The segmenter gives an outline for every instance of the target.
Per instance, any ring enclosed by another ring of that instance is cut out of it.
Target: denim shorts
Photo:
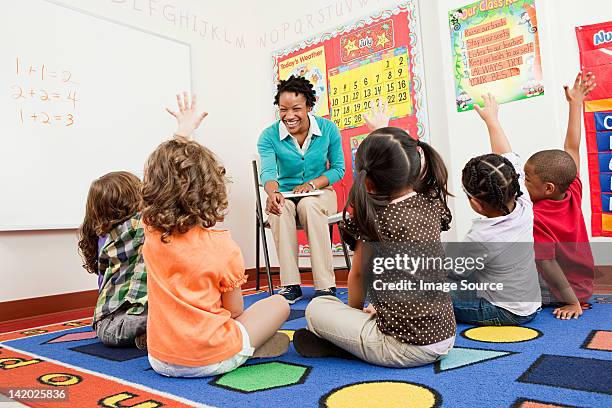
[[[457,322],[486,326],[522,325],[534,319],[541,310],[541,307],[533,313],[527,316],[523,316],[517,315],[507,310],[492,304],[483,298],[466,301],[459,301],[453,298],[453,308]]]
[[[242,349],[235,355],[223,361],[204,366],[193,367],[177,365],[163,362],[154,358],[149,353],[148,357],[150,364],[154,371],[164,376],[171,377],[204,377],[220,375],[231,371],[237,368],[246,362],[248,358],[252,356],[255,349],[250,344],[250,340],[247,332],[244,326],[239,322],[234,320],[242,333],[243,345]]]

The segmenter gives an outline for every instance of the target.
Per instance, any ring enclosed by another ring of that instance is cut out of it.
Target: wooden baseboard
[[[57,313],[94,307],[96,303],[98,295],[98,290],[91,290],[87,291],[77,292],[56,295],[17,300],[14,301],[0,302],[0,322],[4,322],[31,318],[36,316],[47,315]]]
[[[348,270],[344,268],[342,269],[337,269],[335,272],[336,280],[339,284],[343,284],[345,285],[348,279]],[[246,273],[248,274],[248,279],[247,284],[256,283],[256,277],[255,268],[246,269]],[[302,282],[307,283],[313,283],[313,277],[311,272],[301,272],[301,278]],[[267,278],[265,272],[265,268],[261,267],[260,282],[263,285],[267,285]],[[272,267],[271,271],[273,274],[273,281],[275,285],[278,280],[279,267]]]
[[[36,316],[28,318],[19,319],[0,322],[0,333],[4,333],[37,327],[64,322],[65,322],[92,317],[93,313],[94,307],[89,307],[81,309],[72,310]]]

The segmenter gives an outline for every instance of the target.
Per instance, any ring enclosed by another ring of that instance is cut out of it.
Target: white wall
[[[192,47],[193,90],[199,94],[202,107],[211,112],[198,135],[199,139],[214,150],[223,161],[233,179],[230,189],[230,209],[225,224],[243,250],[247,269],[254,264],[253,190],[250,163],[259,133],[273,118],[271,72],[272,65],[271,52],[302,39],[398,2],[382,0],[312,0],[297,8],[293,6],[281,7],[277,1],[252,2],[244,0],[209,2],[188,0],[62,0],[64,4],[189,43]],[[539,149],[562,146],[567,113],[561,86],[571,81],[578,69],[578,54],[574,31],[574,26],[612,19],[612,8],[607,0],[585,0],[579,3],[568,0],[538,0],[537,4],[546,95],[532,100],[503,105],[501,117],[515,149],[525,158]],[[457,196],[452,205],[456,226],[445,238],[451,240],[465,233],[474,215],[461,192],[459,178],[462,167],[469,158],[488,151],[485,129],[473,113],[455,113],[447,13],[450,9],[466,5],[468,1],[446,0],[419,0],[429,115],[430,140],[446,161],[452,176],[451,187]],[[19,299],[92,289],[96,287],[95,279],[82,270],[76,247],[76,231],[33,231],[0,233],[0,279],[8,284],[0,285],[0,302]],[[590,203],[587,197],[583,204],[586,221],[589,226]]]
[[[568,109],[562,88],[564,84],[571,85],[580,67],[577,42],[574,27],[612,20],[612,9],[608,0],[586,0],[579,3],[569,0],[537,0],[536,4],[545,90],[544,96],[503,105],[500,109],[500,118],[514,150],[525,160],[539,149],[562,148],[566,130]],[[446,157],[453,180],[454,190],[457,194],[454,217],[457,223],[457,232],[459,237],[466,233],[474,214],[460,188],[461,172],[464,165],[471,157],[488,152],[489,147],[486,129],[475,112],[458,113],[451,102],[454,97],[454,79],[452,75],[446,74],[439,83],[444,87],[448,148],[452,155]],[[448,11],[471,3],[463,0],[438,0],[438,28],[444,73],[449,73],[452,69],[450,37],[447,16]],[[587,230],[590,230],[590,198],[588,192],[588,179],[586,153],[583,128],[581,175],[585,189],[583,208]],[[607,263],[608,259],[598,258],[595,263]],[[428,78],[428,84],[432,85],[432,78]],[[605,241],[605,239],[594,239],[594,241]]]

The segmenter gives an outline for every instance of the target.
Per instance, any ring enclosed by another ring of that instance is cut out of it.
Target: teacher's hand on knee
[[[281,215],[284,204],[285,199],[283,195],[279,192],[274,192],[268,196],[266,203],[266,208],[265,210],[267,214]]]

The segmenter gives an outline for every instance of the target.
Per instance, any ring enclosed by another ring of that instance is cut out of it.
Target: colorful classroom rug
[[[195,379],[177,379],[165,378],[153,372],[144,352],[134,349],[108,349],[98,342],[87,319],[0,335],[0,392],[25,388],[38,389],[38,398],[22,402],[27,405],[45,407],[132,407],[141,408],[199,406],[230,407],[440,407],[612,407],[612,306],[609,295],[595,298],[592,307],[579,320],[561,321],[552,318],[551,309],[546,309],[527,327],[483,328],[460,325],[455,347],[448,357],[434,365],[409,369],[391,369],[373,366],[356,360],[324,359],[304,359],[292,348],[281,358],[252,361],[233,372],[215,378]],[[303,299],[293,306],[290,319],[282,328],[289,334],[305,325],[304,312],[308,299]],[[267,293],[255,293],[245,297],[247,304],[264,297]],[[339,296],[346,300],[346,289],[340,289]],[[306,298],[313,294],[312,288],[306,288]]]

